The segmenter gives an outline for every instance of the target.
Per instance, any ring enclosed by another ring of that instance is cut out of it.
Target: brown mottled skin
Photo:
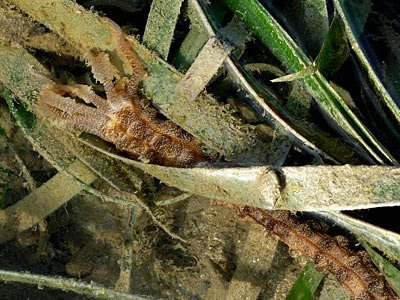
[[[293,253],[310,258],[315,262],[317,269],[327,273],[333,274],[339,282],[348,289],[356,300],[392,300],[399,299],[388,285],[385,279],[377,273],[370,260],[369,256],[358,252],[354,252],[349,249],[347,245],[347,239],[343,237],[332,237],[321,232],[314,224],[303,221],[288,211],[270,211],[247,206],[238,208],[241,214],[264,227],[270,233],[276,236],[282,241],[287,244]]]

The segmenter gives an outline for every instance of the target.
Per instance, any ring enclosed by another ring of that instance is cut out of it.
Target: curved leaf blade
[[[352,1],[347,1],[345,5],[344,0],[335,0],[334,2],[337,11],[343,21],[346,34],[352,48],[361,64],[362,67],[366,73],[372,87],[384,105],[390,112],[399,125],[400,123],[400,107],[396,104],[394,100],[387,90],[382,81],[379,77],[376,68],[371,63],[367,55],[360,45],[361,45],[360,36],[360,31],[363,27],[357,19],[353,18],[355,14],[352,10],[357,10],[357,4],[353,4]]]
[[[331,122],[337,124],[337,129],[342,135],[351,140],[356,148],[381,164],[388,162],[395,165],[399,165],[396,160],[361,122],[337,93],[333,89],[323,75],[318,71],[302,80],[309,90],[316,98]],[[268,11],[256,0],[241,1],[237,0],[222,0],[226,5],[242,19],[242,20],[284,65],[292,72],[298,72],[312,64],[310,60],[289,35],[279,24]]]

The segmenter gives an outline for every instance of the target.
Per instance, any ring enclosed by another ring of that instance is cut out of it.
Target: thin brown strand
[[[128,61],[132,69],[132,74],[129,83],[129,88],[131,92],[135,92],[138,91],[140,84],[141,80],[143,79],[146,74],[143,61],[139,58],[137,54],[133,51],[131,47],[128,43],[125,35],[121,35],[120,38],[120,48],[122,53],[124,54]]]
[[[129,92],[133,93],[137,92],[140,86],[141,81],[146,74],[145,66],[144,63],[134,50],[132,49],[127,40],[126,35],[122,31],[119,26],[109,19],[105,18],[103,19],[110,29],[118,39],[118,47],[117,51],[119,56],[122,58],[124,63],[130,68],[129,73],[130,77],[129,86]]]

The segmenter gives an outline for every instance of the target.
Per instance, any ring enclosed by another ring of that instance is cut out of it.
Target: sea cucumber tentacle
[[[50,87],[40,92],[39,97],[38,105],[43,116],[49,118],[60,127],[70,129],[81,132],[85,132],[100,136],[103,135],[103,129],[109,120],[109,119],[106,115],[101,113],[95,108],[84,105],[85,104],[76,103],[74,99],[62,96],[56,92]]]
[[[108,99],[113,105],[114,94],[113,96],[114,90],[114,79],[119,79],[119,75],[118,71],[111,62],[110,58],[108,54],[103,52],[97,53],[97,54],[91,51],[85,54],[85,59],[87,63],[91,68],[95,79],[101,83],[104,87]]]
[[[104,113],[110,110],[109,104],[106,100],[96,94],[91,87],[86,85],[80,84],[71,84],[69,85],[57,85],[59,86],[59,90],[64,91],[81,99],[86,103],[95,105],[97,109]]]

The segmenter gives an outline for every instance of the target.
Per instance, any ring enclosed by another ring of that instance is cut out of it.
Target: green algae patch
[[[42,81],[48,80],[44,76],[48,75],[48,71],[30,54],[24,48],[12,48],[0,43],[0,79],[18,98],[25,99],[28,106],[33,104],[42,85]]]
[[[372,186],[371,191],[373,195],[375,195],[378,201],[381,199],[399,199],[400,197],[400,182],[395,182],[389,183],[383,182],[379,182]]]

